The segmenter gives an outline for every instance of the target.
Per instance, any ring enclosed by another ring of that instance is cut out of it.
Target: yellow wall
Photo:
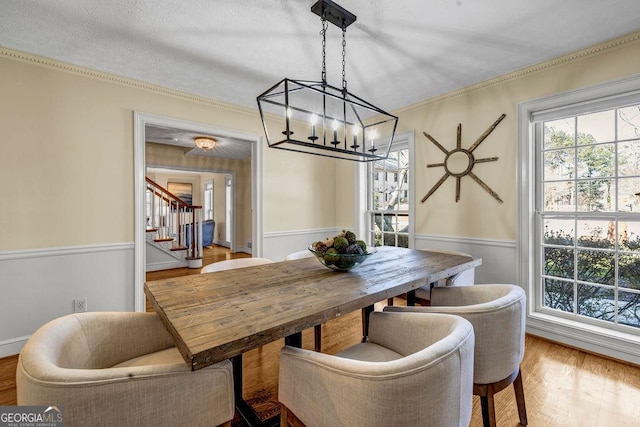
[[[516,240],[517,195],[516,190],[517,126],[517,107],[519,103],[640,73],[640,32],[621,43],[600,46],[504,77],[399,111],[399,132],[415,129],[416,161],[416,233],[449,236]],[[462,148],[469,148],[476,140],[504,112],[507,116],[473,153],[477,159],[498,156],[499,161],[476,164],[472,171],[502,198],[504,203],[500,204],[468,176],[461,179],[461,200],[455,203],[455,180],[452,176],[424,203],[419,202],[444,174],[444,168],[427,168],[425,165],[444,161],[445,154],[424,136],[423,132],[430,134],[448,150],[455,149],[457,124],[462,123]]]
[[[1,131],[0,180],[2,187],[2,208],[0,212],[0,251],[127,242],[134,241],[134,185],[133,112],[138,111],[262,135],[263,131],[256,109],[245,109],[71,66],[42,58],[0,48],[0,126]],[[263,170],[264,212],[263,231],[268,232],[334,226],[334,163],[318,157],[265,149]],[[245,190],[239,197],[247,198]]]
[[[133,242],[134,216],[133,189],[133,110],[263,135],[256,109],[239,108],[61,64],[13,51],[0,49],[0,121],[2,152],[0,163],[3,207],[12,206],[0,210],[0,250],[11,250],[124,242]],[[516,236],[516,108],[521,102],[640,73],[640,34],[598,47],[397,111],[400,118],[398,132],[416,131],[416,200],[421,199],[443,174],[442,168],[426,168],[426,164],[442,162],[445,155],[423,136],[422,131],[431,134],[448,149],[455,148],[456,126],[462,122],[462,145],[467,148],[504,112],[508,116],[474,152],[477,158],[498,156],[498,162],[477,164],[472,171],[499,194],[505,203],[500,204],[468,177],[462,179],[461,200],[455,203],[455,181],[451,177],[425,202],[416,204],[416,233],[513,240]],[[353,226],[353,163],[265,148],[263,170],[263,231],[269,232]],[[243,190],[239,195],[243,201],[247,196]]]

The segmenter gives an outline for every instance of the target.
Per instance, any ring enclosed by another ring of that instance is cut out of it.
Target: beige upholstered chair
[[[322,326],[323,325],[319,324],[314,326],[314,350],[320,353],[322,346]],[[301,251],[297,251],[289,254],[283,259],[286,261],[308,258],[316,256],[308,250],[303,250]]]
[[[206,265],[201,269],[201,273],[208,273],[213,272],[233,269],[246,267],[265,264],[274,262],[270,260],[265,258],[237,258],[235,259],[225,260]]]
[[[526,311],[526,297],[522,288],[514,285],[477,285],[468,287],[446,287],[432,289],[431,307],[386,307],[385,311],[436,313],[454,314],[464,317],[472,323],[475,334],[474,393],[481,397],[484,426],[495,426],[494,394],[513,383],[521,425],[527,425],[526,409],[520,367],[524,354],[525,317]]]
[[[345,426],[386,427],[390,425],[447,427],[468,426],[471,419],[474,335],[470,323],[458,316],[373,312],[370,316],[370,330],[369,341],[349,348],[337,355],[331,355],[285,346],[281,351],[278,394],[281,405],[281,426],[289,425],[324,426],[330,427]]]
[[[467,286],[474,285],[475,281],[475,268],[471,268],[439,282],[436,286]],[[430,301],[430,296],[432,287],[431,283],[420,288],[416,289],[416,296],[419,300]],[[429,248],[424,250],[426,250],[434,252],[472,257],[472,255],[463,252]]]
[[[285,261],[298,259],[314,257],[315,255],[308,250],[301,250],[303,251],[298,251],[288,254],[284,259]]]
[[[43,326],[31,336],[20,354],[16,374],[18,405],[63,405],[64,426],[167,426],[186,425],[229,426],[234,414],[234,402],[232,368],[229,360],[192,372],[174,346],[172,338],[155,313],[117,313],[91,312],[68,315],[54,320]]]

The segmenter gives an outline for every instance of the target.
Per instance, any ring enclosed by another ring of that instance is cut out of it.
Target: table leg
[[[285,345],[301,348],[302,346],[302,332],[298,332],[293,334],[286,337],[285,338]]]
[[[372,305],[362,308],[361,312],[362,316],[362,342],[366,342],[368,341],[369,319],[369,314],[374,311],[374,307],[375,306]]]
[[[416,298],[416,294],[415,290],[414,290],[407,292],[406,296],[407,300],[407,306],[415,306],[417,300]]]
[[[243,377],[242,354],[241,354],[232,358],[234,390],[235,404],[236,412],[242,419],[247,426],[266,426],[257,415],[253,409],[243,398]]]

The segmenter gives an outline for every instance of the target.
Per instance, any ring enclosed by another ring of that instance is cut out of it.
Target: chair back
[[[274,262],[265,258],[237,258],[235,259],[225,260],[206,265],[201,269],[201,273],[209,273],[219,271],[241,268],[265,264]]]
[[[429,425],[438,426],[468,426],[471,418],[472,404],[474,333],[470,323],[459,317],[438,314],[392,313],[373,312],[370,316],[369,342],[354,345],[335,356],[287,346],[281,350],[279,392],[279,401],[308,427],[321,426],[351,426],[364,425],[372,427]]]
[[[517,286],[504,284],[505,285],[478,285],[471,287],[449,288],[433,288],[431,296],[432,308],[439,312],[459,315],[470,321],[474,328],[476,339],[474,369],[474,384],[490,384],[506,378],[518,369],[524,355],[524,346],[526,307],[526,296],[522,288]]]
[[[300,259],[314,257],[315,255],[308,250],[303,250],[301,251],[297,251],[289,254],[283,259],[286,261]]]

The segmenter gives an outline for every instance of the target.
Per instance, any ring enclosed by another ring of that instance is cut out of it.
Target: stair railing
[[[172,250],[187,250],[187,259],[202,259],[202,206],[190,205],[146,176],[146,197],[147,231],[156,231],[156,241],[173,241]]]

